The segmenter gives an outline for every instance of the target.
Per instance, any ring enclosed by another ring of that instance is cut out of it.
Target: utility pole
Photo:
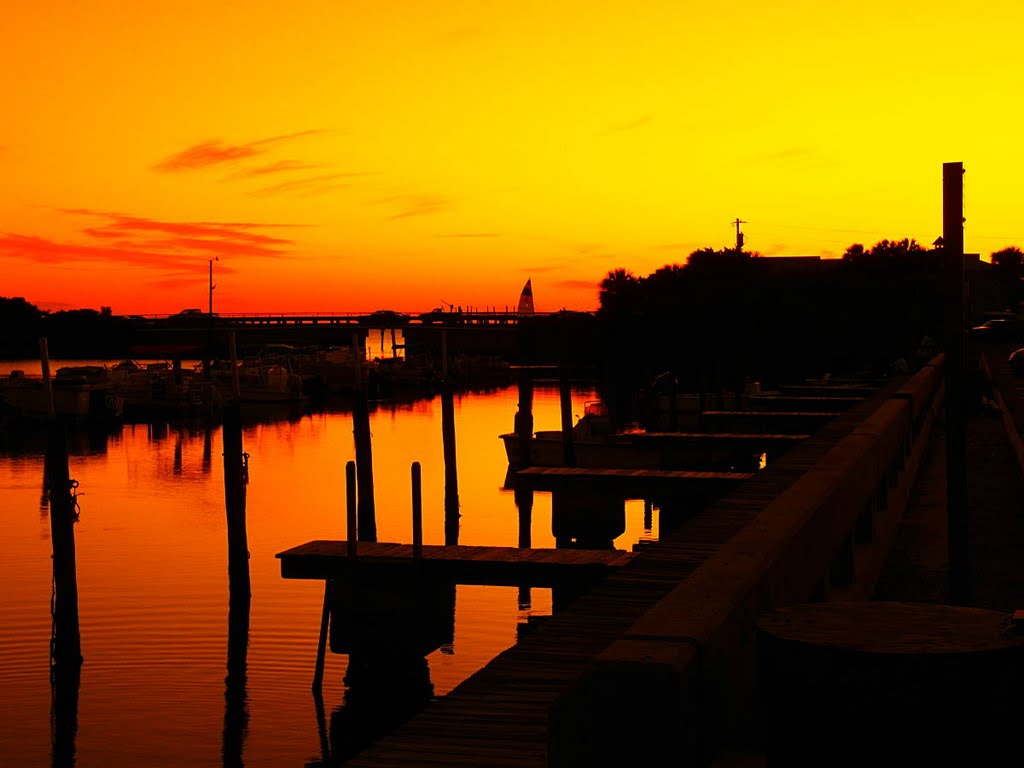
[[[736,242],[735,249],[737,252],[741,252],[744,244],[744,236],[740,230],[740,225],[747,222],[736,218],[733,223],[736,229]]]
[[[967,387],[964,291],[964,263],[963,164],[959,162],[943,163],[943,230],[942,243],[946,301],[945,379],[946,383],[946,473],[949,576],[949,602],[955,605],[964,605],[969,593],[966,446],[966,409]]]

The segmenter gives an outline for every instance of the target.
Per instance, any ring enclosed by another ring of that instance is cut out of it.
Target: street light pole
[[[218,260],[218,256],[209,260],[209,300],[208,313],[212,318],[213,312],[213,293],[215,286],[213,282],[213,273],[212,268],[213,262]]]

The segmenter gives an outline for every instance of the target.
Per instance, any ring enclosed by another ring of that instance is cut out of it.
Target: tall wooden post
[[[453,387],[448,375],[447,352],[447,332],[442,330],[441,347],[443,375],[441,389],[443,453],[445,478],[444,504],[445,516],[445,545],[454,545],[458,544],[459,522],[459,498]]]
[[[70,478],[66,424],[56,413],[52,397],[47,341],[43,339],[39,342],[45,387],[50,394],[49,411],[49,425],[50,431],[46,459],[46,472],[49,482],[48,492],[49,497],[54,595],[53,602],[53,639],[51,663],[55,676],[77,676],[82,662],[78,606],[78,593],[74,525],[78,518],[72,493],[75,484]]]
[[[966,405],[967,387],[964,291],[963,164],[959,162],[943,163],[943,260],[946,295],[946,349],[945,364],[946,394],[946,452],[949,579],[949,599],[952,604],[965,604],[969,591],[966,450]]]
[[[48,500],[51,534],[53,587],[50,674],[52,692],[51,715],[53,721],[52,756],[54,765],[74,765],[82,659],[78,606],[78,593],[74,525],[77,520],[77,511],[73,491],[78,484],[70,479],[66,424],[56,413],[52,389],[47,342],[45,338],[40,340],[40,353],[44,384],[47,393],[50,430],[44,464],[44,482]]]
[[[563,450],[563,460],[566,467],[572,467],[576,466],[573,430],[573,421],[571,389],[567,368],[563,365],[560,370],[559,386],[560,392],[560,408]]]
[[[533,416],[532,412],[533,390],[533,383],[530,372],[526,369],[522,369],[519,374],[518,381],[518,407],[515,417],[515,431],[518,437],[519,449],[519,466],[523,468],[531,466],[531,448],[533,436]]]
[[[358,533],[361,541],[375,542],[377,537],[375,514],[374,485],[372,459],[372,446],[369,413],[368,397],[361,369],[361,354],[357,351],[359,347],[359,335],[357,331],[353,336],[353,349],[355,353],[355,386],[353,404],[353,431],[354,435],[358,493]]]
[[[419,462],[413,462],[411,466],[412,521],[413,559],[418,562],[422,559],[423,532],[422,519],[422,491],[421,466]]]
[[[246,524],[246,458],[243,451],[240,407],[237,401],[225,404],[222,423],[225,501],[227,520],[229,586],[231,599],[249,600],[250,594],[249,557]]]

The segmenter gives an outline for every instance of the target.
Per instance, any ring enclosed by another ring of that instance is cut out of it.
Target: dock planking
[[[778,461],[686,521],[655,543],[636,547],[637,557],[561,610],[418,715],[345,763],[356,768],[494,765],[512,768],[541,768],[549,764],[548,743],[552,713],[558,699],[572,690],[595,656],[703,562],[857,424],[873,407],[864,403],[828,423],[808,439],[794,446]]]
[[[674,470],[594,468],[555,467],[533,467],[516,471],[516,479],[524,488],[539,491],[557,491],[587,487],[609,492],[629,495],[634,494],[685,495],[689,492],[709,488],[730,487],[752,478],[755,473],[745,472],[705,472]]]
[[[471,585],[552,587],[568,582],[596,579],[630,562],[635,554],[621,550],[555,549],[454,545],[423,545],[421,559],[414,558],[412,544],[358,542],[356,561],[360,580],[372,580],[374,573],[383,578],[414,572],[418,578],[442,580]],[[302,579],[343,579],[351,573],[352,565],[347,541],[315,540],[278,553],[283,578]]]

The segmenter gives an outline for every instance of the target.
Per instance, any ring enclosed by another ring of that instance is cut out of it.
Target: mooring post
[[[532,513],[534,498],[534,490],[524,487],[524,483],[516,483],[513,488],[513,494],[518,514],[518,548],[530,548],[532,544]]]
[[[222,432],[225,498],[227,518],[229,587],[232,597],[248,597],[250,593],[247,534],[246,527],[246,459],[243,451],[240,406],[235,401],[224,405]]]
[[[48,492],[49,499],[54,597],[53,602],[53,638],[51,668],[55,680],[62,679],[72,681],[79,676],[82,661],[78,607],[78,593],[74,525],[77,519],[76,506],[73,491],[77,484],[70,479],[66,424],[57,414],[53,403],[47,343],[45,338],[39,342],[44,382],[49,398],[49,435],[45,466],[45,471],[49,481]]]
[[[573,431],[573,419],[571,389],[567,367],[563,365],[560,369],[559,379],[561,423],[563,446],[563,460],[566,467],[572,467],[576,466]]]
[[[521,369],[518,378],[518,407],[515,417],[515,431],[518,437],[519,451],[519,458],[518,465],[523,468],[531,466],[531,448],[533,432],[533,416],[532,412],[533,390],[533,383],[530,372],[526,369]]]
[[[347,554],[351,561],[357,557],[358,547],[358,523],[356,486],[357,482],[356,469],[356,463],[349,460],[346,464],[346,496]]]
[[[48,353],[48,341],[46,337],[39,340],[41,368],[43,378],[44,390],[46,394],[46,399],[48,414],[51,420],[55,419],[56,413],[50,368],[50,363]]]
[[[349,460],[346,464],[345,510],[346,518],[346,546],[348,562],[348,577],[347,588],[350,592],[350,606],[354,597],[353,583],[358,552],[358,523],[356,486],[357,480],[356,463]],[[334,579],[326,579],[325,584],[320,627],[312,690],[318,707],[322,708],[322,683],[324,674],[326,650],[331,616],[331,607],[334,600],[335,584]]]
[[[413,462],[411,466],[412,506],[412,525],[413,559],[418,562],[422,559],[423,532],[422,519],[422,497],[421,474],[421,466],[419,462]]]
[[[448,357],[447,330],[441,330],[440,349],[442,375],[441,381],[442,434],[445,481],[444,501],[445,519],[445,545],[454,545],[458,544],[459,522],[458,477],[457,468],[453,388],[448,373]]]
[[[376,542],[376,529],[371,437],[368,396],[361,372],[361,356],[357,351],[359,347],[359,335],[357,331],[353,335],[353,346],[356,371],[353,407],[353,429],[355,445],[356,467],[358,479],[358,532],[362,541]]]
[[[222,430],[225,501],[227,520],[229,588],[231,598],[248,600],[251,594],[250,588],[249,559],[246,524],[246,505],[247,459],[243,447],[239,388],[237,378],[237,357],[233,331],[229,336],[229,351],[234,374],[233,388],[235,397],[224,406]]]
[[[454,400],[450,382],[446,378],[442,384],[441,400],[442,404],[442,433],[445,479],[444,499],[445,521],[445,545],[454,545],[458,543],[459,518],[459,502],[454,407]]]

